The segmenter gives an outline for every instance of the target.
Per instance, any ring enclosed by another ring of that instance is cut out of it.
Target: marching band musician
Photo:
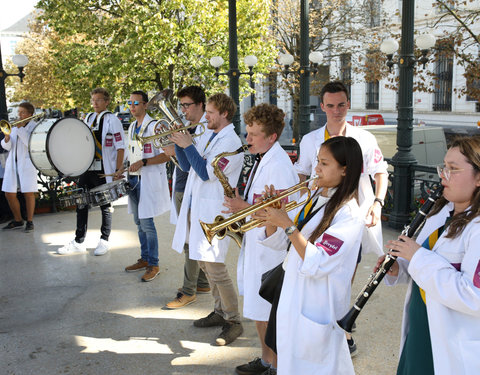
[[[37,178],[37,171],[31,161],[29,151],[29,138],[31,133],[37,124],[34,120],[26,122],[20,122],[12,128],[10,134],[5,134],[5,138],[1,142],[2,147],[9,152],[7,157],[2,188],[4,192],[13,215],[13,220],[2,229],[6,230],[13,229],[18,229],[23,227],[23,221],[20,208],[20,203],[17,197],[17,191],[21,191],[24,195],[26,204],[27,221],[24,230],[26,232],[34,231],[33,218],[35,207],[35,197],[34,193],[38,191]],[[28,102],[23,102],[19,104],[18,113],[20,120],[24,120],[34,115],[35,110],[33,105]]]
[[[288,154],[283,150],[278,141],[284,127],[284,112],[275,105],[267,104],[261,104],[250,109],[244,116],[247,134],[246,140],[251,153],[256,155],[256,160],[247,182],[245,193],[246,201],[238,196],[238,189],[235,198],[230,198],[226,196],[224,205],[229,209],[223,213],[234,213],[253,204],[257,198],[261,196],[266,186],[272,184],[278,189],[286,189],[297,184],[299,180]],[[287,251],[279,251],[273,250],[258,243],[259,239],[264,232],[264,228],[255,228],[245,233],[241,250],[238,261],[237,274],[239,293],[244,296],[243,311],[243,316],[255,321],[258,335],[262,349],[262,356],[246,364],[237,366],[236,373],[240,375],[261,374],[266,372],[272,364],[276,365],[275,353],[265,344],[264,340],[271,308],[271,304],[259,296],[258,292],[260,287],[262,274],[271,269],[283,261]],[[289,196],[288,200],[298,200],[299,193]],[[295,216],[292,211],[291,216]]]
[[[358,257],[358,264],[361,259],[361,253],[375,252],[378,256],[383,254],[382,247],[383,241],[381,223],[381,210],[383,206],[388,184],[387,164],[378,145],[374,135],[367,131],[351,125],[347,123],[346,118],[350,104],[348,90],[342,82],[334,81],[326,84],[322,89],[320,94],[321,108],[326,114],[327,122],[324,126],[305,135],[302,139],[300,145],[300,155],[295,165],[301,181],[305,180],[307,176],[313,175],[317,162],[316,157],[321,144],[331,137],[342,135],[352,137],[359,143],[362,150],[364,164],[359,185],[359,202],[362,214],[366,222],[366,227]],[[347,335],[350,350],[353,357],[357,352],[356,344],[350,334]],[[375,181],[375,192],[373,191],[370,177]]]
[[[175,298],[166,304],[166,308],[171,309],[177,309],[188,305],[196,301],[196,294],[201,293],[208,293],[211,289],[204,272],[200,268],[196,260],[190,259],[189,254],[189,245],[185,242],[184,247],[185,258],[184,263],[184,273],[183,284],[176,294]],[[204,90],[199,86],[194,85],[185,87],[179,90],[177,94],[181,110],[189,124],[203,124],[205,128],[205,132],[211,133],[212,131],[207,129],[207,123],[205,109],[206,96]],[[184,194],[186,182],[188,177],[188,171],[183,171],[176,166],[172,179],[172,207],[170,213],[170,219],[172,224],[176,224],[178,215],[180,210]],[[195,133],[199,134],[203,130],[201,126],[197,126],[193,129],[189,129],[190,133]],[[165,151],[175,155],[174,146],[168,146]]]
[[[79,177],[78,187],[88,189],[96,187],[112,181],[112,175],[116,172],[121,170],[123,166],[125,142],[123,128],[121,123],[117,117],[106,109],[110,103],[110,96],[107,90],[103,88],[95,88],[91,93],[91,102],[94,112],[88,114],[84,121],[91,129],[94,135],[95,147],[95,157],[92,168]],[[87,228],[89,207],[86,205],[82,207],[77,206],[77,221],[76,226],[75,239],[57,250],[57,253],[62,255],[77,252],[86,252],[86,247],[84,241],[86,236]],[[93,254],[98,256],[106,254],[109,249],[109,245],[108,241],[111,230],[112,215],[113,209],[110,203],[100,206],[102,214],[101,237]],[[100,174],[107,174],[107,177],[100,177]],[[120,176],[114,178],[117,180]]]
[[[390,255],[399,256],[385,277],[386,284],[408,283],[402,326],[401,351],[397,374],[447,375],[454,374],[465,375],[479,373],[480,369],[480,213],[480,136],[453,139],[444,159],[444,165],[438,168],[438,173],[444,188],[442,197],[437,200],[422,229],[416,240],[401,235],[398,240],[388,242],[387,247],[391,250]],[[384,257],[380,257],[376,270],[380,265]]]
[[[349,308],[351,289],[351,279],[355,269],[358,250],[361,241],[364,224],[358,204],[358,186],[362,168],[362,154],[359,144],[353,138],[340,136],[325,141],[320,148],[315,173],[319,177],[315,185],[319,188],[299,213],[299,223],[294,223],[285,210],[268,207],[253,214],[253,218],[267,220],[262,245],[283,251],[290,240],[291,244],[283,265],[285,273],[278,301],[274,300],[273,305],[278,305],[277,312],[270,315],[269,327],[279,321],[272,336],[267,335],[266,340],[270,348],[276,344],[278,359],[278,370],[265,373],[284,375],[299,374],[324,375],[338,375],[355,374],[344,331],[335,323]],[[266,192],[274,193],[275,187],[271,186]]]
[[[147,94],[142,91],[133,91],[128,102],[130,111],[135,118],[128,130],[128,139],[129,183],[132,189],[129,194],[128,204],[129,212],[133,214],[135,224],[137,225],[141,256],[136,263],[126,267],[125,272],[132,272],[147,269],[141,280],[145,282],[152,281],[159,274],[158,257],[158,238],[153,218],[169,210],[169,190],[165,163],[169,161],[169,157],[160,149],[153,146],[152,142],[144,143],[143,150],[136,140],[136,136],[145,137],[155,134],[155,125],[157,121],[151,118],[146,111],[148,100]]]
[[[225,264],[225,260],[229,243],[228,239],[219,240],[215,238],[210,245],[203,232],[199,221],[213,222],[216,216],[222,211],[224,190],[222,184],[214,173],[211,163],[216,156],[224,152],[232,152],[241,147],[241,142],[235,131],[232,120],[236,110],[236,106],[232,98],[222,93],[211,96],[208,100],[206,106],[206,118],[208,122],[208,127],[213,132],[208,132],[197,138],[196,148],[192,143],[192,134],[176,132],[170,138],[176,145],[176,154],[182,170],[190,170],[172,244],[172,248],[180,253],[184,250],[184,243],[188,242],[190,258],[198,261],[200,267],[205,273],[211,287],[215,303],[213,312],[206,317],[194,321],[194,326],[201,327],[223,326],[222,332],[216,339],[216,344],[222,346],[233,342],[243,331],[238,306],[237,294]],[[235,186],[239,178],[243,162],[243,152],[218,161],[220,166],[230,186]]]

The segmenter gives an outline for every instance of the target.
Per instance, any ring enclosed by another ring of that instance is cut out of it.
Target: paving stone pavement
[[[34,218],[35,228],[34,233],[24,233],[20,230],[0,232],[0,374],[10,375],[92,374],[136,374],[153,373],[163,375],[234,374],[234,367],[261,355],[254,324],[244,318],[244,334],[231,345],[220,347],[213,345],[221,328],[198,329],[192,326],[192,321],[208,314],[214,308],[211,295],[198,295],[198,301],[180,310],[165,310],[164,305],[174,297],[183,280],[183,256],[172,250],[170,246],[174,230],[167,213],[155,219],[160,243],[160,273],[154,281],[146,283],[140,281],[142,272],[126,273],[124,267],[133,263],[140,256],[136,228],[123,200],[115,206],[110,252],[100,257],[92,255],[99,238],[100,212],[98,208],[90,211],[88,232],[86,241],[88,253],[59,256],[55,253],[56,249],[74,238],[75,211],[38,215]],[[405,287],[390,288],[381,284],[356,322],[358,327],[354,335],[360,352],[353,360],[357,375],[389,375],[395,373],[400,337],[401,314],[405,292]],[[376,255],[366,255],[360,264],[353,287],[353,297],[362,288],[376,261]],[[236,260],[240,251],[232,241],[227,260],[231,277],[236,281]],[[395,237],[397,232],[389,229],[384,225],[384,240]]]

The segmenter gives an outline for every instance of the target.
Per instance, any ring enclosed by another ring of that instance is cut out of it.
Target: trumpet
[[[207,239],[210,243],[216,237],[220,239],[224,238],[228,232],[237,232],[244,233],[259,226],[264,224],[265,221],[260,219],[252,219],[245,222],[241,222],[247,217],[258,211],[267,207],[273,207],[277,208],[281,207],[281,201],[289,196],[302,190],[306,190],[307,196],[304,200],[299,203],[295,201],[288,202],[285,206],[285,210],[288,212],[307,203],[310,198],[311,194],[308,184],[316,180],[319,176],[315,176],[305,181],[291,187],[272,197],[268,197],[262,201],[252,205],[226,218],[220,215],[216,217],[213,223],[209,224],[200,221],[200,224]]]
[[[41,114],[34,115],[27,118],[10,123],[9,122],[5,120],[1,120],[0,123],[0,131],[6,135],[7,135],[11,134],[12,128],[23,122],[29,121],[35,118],[39,118],[43,117],[46,113],[39,113]]]
[[[140,146],[143,147],[145,143],[152,141],[154,147],[159,148],[174,145],[174,143],[168,139],[169,136],[177,132],[184,132],[199,125],[202,127],[202,132],[198,133],[192,134],[192,139],[201,136],[205,131],[205,127],[203,123],[199,123],[191,124],[177,128],[172,126],[167,120],[161,118],[154,126],[154,130],[156,134],[151,136],[143,137],[137,135],[135,138]]]

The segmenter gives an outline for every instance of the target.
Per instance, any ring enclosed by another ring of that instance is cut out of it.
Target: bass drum
[[[34,166],[43,174],[47,176],[76,177],[81,175],[88,170],[93,162],[95,153],[95,144],[93,134],[88,126],[83,122],[75,118],[65,118],[60,120],[54,119],[47,119],[41,122],[35,127],[30,136],[29,143],[29,150],[30,158]]]

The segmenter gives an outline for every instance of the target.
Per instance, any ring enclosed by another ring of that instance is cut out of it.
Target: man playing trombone
[[[19,189],[24,195],[26,203],[27,219],[24,231],[29,232],[34,231],[33,218],[35,207],[35,197],[34,193],[38,191],[37,180],[37,171],[31,161],[28,147],[30,135],[36,125],[36,121],[22,121],[32,117],[35,111],[34,106],[28,102],[22,102],[19,106],[18,113],[21,121],[17,122],[10,130],[11,133],[4,131],[5,137],[1,142],[2,147],[9,152],[6,162],[5,171],[2,189],[5,193],[9,205],[14,217],[12,221],[2,229],[6,230],[23,228],[23,220],[20,211],[20,204],[16,194]]]
[[[228,208],[224,213],[235,213],[252,205],[258,197],[262,195],[266,185],[273,185],[282,191],[298,183],[299,179],[288,155],[277,142],[284,128],[284,112],[273,104],[261,104],[250,109],[244,116],[247,134],[247,143],[252,154],[256,154],[255,162],[246,185],[245,200],[238,196],[238,189],[235,198],[225,197],[224,205]],[[236,367],[236,373],[242,375],[274,373],[274,368],[270,369],[270,366],[276,367],[276,357],[274,352],[266,345],[264,340],[271,308],[271,304],[258,295],[262,274],[283,262],[286,252],[273,250],[258,243],[264,231],[263,227],[253,229],[245,233],[238,261],[237,274],[239,293],[244,296],[243,316],[255,321],[262,349],[261,358],[257,358],[250,362]],[[288,200],[298,200],[299,194],[295,192]],[[291,212],[292,220],[295,213]]]
[[[137,141],[138,136],[144,137],[154,135],[157,121],[151,118],[146,112],[148,97],[144,91],[133,91],[128,102],[130,111],[135,118],[128,130],[128,141],[129,183],[132,188],[129,194],[129,212],[133,214],[135,223],[137,227],[141,250],[141,256],[136,263],[125,268],[126,273],[147,269],[141,280],[145,282],[152,281],[159,274],[158,255],[158,238],[153,218],[169,210],[169,196],[168,183],[165,165],[170,159],[164,152],[153,146],[153,142],[147,142],[141,147]]]

